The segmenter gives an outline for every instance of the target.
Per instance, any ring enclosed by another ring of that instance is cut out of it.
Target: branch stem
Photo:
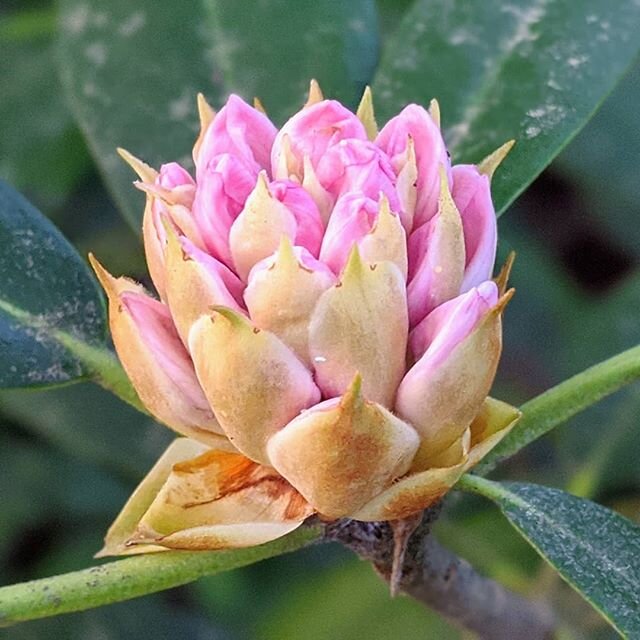
[[[528,600],[508,590],[500,584],[477,573],[470,564],[439,544],[429,532],[438,510],[426,510],[424,519],[410,540],[406,551],[403,571],[399,581],[400,590],[438,613],[455,625],[477,634],[479,638],[489,640],[512,640],[517,637],[532,640],[549,640],[553,637],[554,619],[552,612],[545,604]],[[389,582],[392,575],[393,555],[393,532],[387,523],[367,523],[345,520],[327,526],[325,536],[329,539],[338,541],[372,563],[378,572]]]

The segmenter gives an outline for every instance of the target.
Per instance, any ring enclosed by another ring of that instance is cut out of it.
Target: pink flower
[[[143,230],[148,264],[160,301],[126,278],[112,278],[94,259],[94,267],[109,297],[111,331],[118,354],[143,403],[152,415],[186,437],[173,445],[136,492],[107,537],[105,553],[164,548],[214,548],[255,544],[286,534],[315,512],[329,519],[347,516],[364,520],[394,520],[427,508],[509,431],[520,414],[513,408],[488,397],[501,353],[502,312],[511,294],[491,280],[496,244],[496,228],[486,164],[450,166],[438,124],[421,106],[409,105],[377,134],[370,101],[359,110],[362,120],[337,101],[324,100],[315,84],[309,103],[277,132],[266,116],[233,95],[218,115],[199,97],[202,130],[194,148],[195,178],[174,162],[163,166],[159,173],[123,152],[141,178],[138,186],[148,194]]]

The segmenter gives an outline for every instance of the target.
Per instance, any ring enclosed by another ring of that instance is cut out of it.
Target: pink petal
[[[491,277],[495,260],[497,241],[497,222],[494,208],[491,197],[489,177],[480,173],[474,165],[455,165],[452,170],[454,183],[452,195],[461,215],[465,240],[466,264],[462,287],[463,292]]]
[[[398,388],[395,405],[395,413],[415,427],[421,435],[421,447],[416,457],[422,466],[434,461],[463,435],[480,409],[489,391],[496,372],[502,345],[501,315],[508,296],[491,306],[497,297],[497,286],[489,282],[445,305],[425,321],[411,337],[411,344],[416,356],[426,347],[425,351],[407,373]]]
[[[187,237],[181,237],[180,242],[185,255],[189,258],[199,263],[212,277],[220,281],[235,300],[239,306],[243,307],[243,300],[244,284],[231,269],[213,257],[198,248]]]
[[[244,163],[235,156],[228,154],[222,154],[212,159],[200,173],[193,208],[193,213],[203,238],[206,248],[217,258],[229,266],[233,265],[228,244],[229,232],[232,224],[242,210],[245,202],[255,185],[257,175],[248,169]]]
[[[409,339],[409,346],[415,360],[419,359],[428,349],[431,366],[437,366],[447,355],[451,350],[473,331],[480,321],[497,303],[499,294],[497,285],[492,281],[487,281],[463,294],[442,304],[430,313],[411,333]]]
[[[176,162],[172,162],[162,165],[156,182],[159,186],[170,190],[188,187],[195,187],[195,182],[186,169]]]
[[[297,225],[295,240],[295,244],[306,248],[314,257],[318,256],[323,235],[324,227],[320,213],[314,200],[303,187],[289,180],[278,180],[270,183],[269,188],[273,196],[285,205],[294,215]]]
[[[212,412],[196,377],[192,361],[177,332],[168,309],[165,305],[143,294],[131,292],[121,293],[121,302],[126,308],[157,362],[166,375],[171,379],[175,386],[188,400],[194,408],[212,416]]]
[[[293,159],[294,166],[288,167],[288,173],[303,178],[303,157],[308,156],[314,168],[329,149],[341,140],[349,138],[356,138],[360,140],[367,140],[367,135],[364,127],[358,118],[352,112],[335,100],[324,100],[313,105],[302,109],[288,120],[278,133],[273,144],[271,155],[272,172],[275,176],[280,160],[284,136],[288,136]],[[286,175],[277,177],[290,177]]]
[[[413,104],[404,108],[402,112],[390,120],[380,132],[375,143],[396,163],[404,158],[409,136],[414,140],[418,172],[417,184],[418,190],[414,225],[415,229],[431,218],[436,213],[440,185],[439,170],[440,165],[444,165],[447,173],[450,173],[450,163],[439,127],[423,107]],[[400,172],[402,166],[395,166],[396,171]]]
[[[344,195],[338,199],[331,215],[322,243],[320,258],[337,276],[341,272],[354,245],[370,232],[377,218],[379,206],[378,202],[360,192],[352,192]]]
[[[407,289],[410,322],[412,327],[418,323],[430,312],[444,302],[459,294],[464,270],[465,259],[463,231],[460,216],[450,198],[443,200],[439,212],[421,227],[412,233],[409,243],[409,269],[410,277]]]
[[[232,94],[225,105],[215,117],[205,133],[198,155],[196,176],[199,183],[203,173],[208,167],[209,163],[221,154],[229,153],[244,163],[248,170],[256,173],[262,169],[269,169],[271,148],[277,132],[276,128],[264,114],[249,105],[236,95]]]
[[[389,159],[372,143],[365,140],[349,139],[343,141],[327,150],[320,160],[317,167],[317,176],[320,183],[335,199],[346,193],[358,191],[378,202],[381,193],[385,194],[388,198],[391,210],[399,213],[402,219],[404,214],[400,210],[400,204],[395,187],[396,177]]]

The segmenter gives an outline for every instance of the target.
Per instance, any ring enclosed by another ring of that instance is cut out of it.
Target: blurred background
[[[636,113],[640,98],[640,66],[635,66],[605,103],[596,117],[500,219],[500,256],[518,252],[512,281],[518,292],[506,315],[504,353],[494,395],[518,404],[593,363],[640,342],[640,129]],[[102,536],[133,488],[171,439],[171,434],[94,385],[85,384],[53,390],[0,393],[0,583],[4,584],[86,567],[100,547]],[[390,600],[384,584],[369,567],[340,548],[324,546],[210,578],[179,589],[106,608],[1,630],[0,637],[12,640],[62,638],[193,638],[280,640],[458,638],[458,633],[420,606],[405,598]],[[67,104],[56,67],[56,11],[51,1],[2,0],[0,7],[0,176],[16,187],[57,224],[83,255],[93,250],[113,271],[147,279],[139,237],[117,211]],[[540,482],[590,497],[640,521],[640,389],[636,384],[556,430],[500,468],[495,476]],[[438,537],[483,572],[526,594],[548,593],[556,599],[568,623],[567,638],[613,638],[617,636],[548,569],[490,505],[470,497],[452,496],[437,529]],[[382,36],[408,1],[379,3]],[[195,101],[186,106],[195,113]]]

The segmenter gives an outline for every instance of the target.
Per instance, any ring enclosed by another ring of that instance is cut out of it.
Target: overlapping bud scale
[[[124,368],[149,412],[181,435],[138,488],[108,533],[104,554],[179,548],[204,549],[253,545],[284,535],[314,513],[325,519],[393,520],[410,516],[434,503],[514,425],[518,411],[488,397],[501,353],[501,314],[511,294],[491,279],[496,249],[496,221],[490,193],[490,178],[501,152],[479,165],[451,165],[440,130],[436,102],[429,111],[411,104],[378,131],[368,89],[356,116],[337,101],[325,100],[313,82],[308,103],[278,131],[263,112],[232,95],[217,115],[199,95],[201,131],[194,148],[195,177],[174,162],[155,171],[126,152],[121,153],[140,176],[136,185],[147,193],[143,230],[148,266],[158,299],[130,280],[112,277],[95,259],[91,260],[107,293],[113,339]]]

